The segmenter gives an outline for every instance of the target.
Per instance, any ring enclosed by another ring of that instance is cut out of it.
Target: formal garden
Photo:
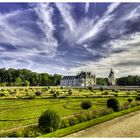
[[[0,137],[40,137],[45,135],[49,135],[60,130],[62,134],[65,129],[71,129],[71,127],[75,127],[79,125],[83,125],[83,123],[87,123],[94,120],[96,123],[96,119],[113,114],[117,112],[121,112],[124,110],[128,110],[134,108],[139,109],[140,101],[139,103],[140,91],[138,90],[106,90],[102,88],[96,90],[90,87],[88,88],[68,88],[57,86],[47,86],[43,87],[1,87],[0,90]],[[84,128],[85,128],[90,124],[85,124]],[[79,126],[78,130],[83,127]]]

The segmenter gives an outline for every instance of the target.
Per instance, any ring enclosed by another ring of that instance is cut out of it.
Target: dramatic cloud
[[[106,77],[108,74],[111,68],[113,68],[117,76],[123,76],[131,74],[135,75],[140,73],[140,40],[139,42],[140,34],[140,3],[6,3],[4,9],[2,3],[0,3],[0,67],[26,68],[34,71],[65,74],[76,74],[82,70],[91,71],[99,77]]]

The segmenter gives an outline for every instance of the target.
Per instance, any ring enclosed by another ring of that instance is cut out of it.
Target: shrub
[[[24,137],[23,136],[21,130],[20,132],[12,131],[14,132],[10,132],[7,136],[7,137],[12,138]]]
[[[129,104],[130,103],[126,102],[121,106],[121,110],[124,110],[129,108]]]
[[[52,90],[51,89],[50,93],[53,94],[56,92]]]
[[[11,96],[13,94],[16,94],[15,90],[14,92],[10,92]]]
[[[57,98],[57,94],[55,92],[53,95],[53,98]]]
[[[78,121],[79,123],[83,122],[87,120],[87,118],[86,114],[77,114],[79,115],[75,115],[75,117]]]
[[[39,96],[43,93],[38,91],[36,92],[35,93],[36,96]]]
[[[63,89],[62,85],[60,88],[61,89]]]
[[[69,90],[68,93],[70,95],[72,95],[72,90]]]
[[[72,117],[68,118],[69,125],[72,126],[79,123],[78,122],[78,121],[76,117]]]
[[[32,126],[25,128],[23,132],[23,137],[36,137],[42,134],[40,131],[41,130],[37,127],[39,126]]]
[[[92,107],[92,103],[89,101],[83,101],[81,104],[81,108],[84,109],[88,109]]]
[[[103,93],[101,94],[103,95],[108,95],[110,93],[106,91]]]
[[[133,99],[127,99],[128,102],[131,103]]]
[[[140,101],[140,96],[138,96],[134,99],[137,101]]]
[[[1,98],[2,96],[6,96],[5,95],[4,93],[0,93]]]
[[[115,98],[110,98],[112,99],[108,99],[107,102],[107,107],[113,108],[113,110],[117,112],[118,111],[120,111],[120,106],[119,101]]]
[[[92,91],[92,87],[88,87],[88,89]]]
[[[45,132],[51,132],[56,130],[60,128],[61,120],[61,119],[57,112],[50,110],[45,111],[44,114],[43,112],[39,118],[38,123],[39,121],[39,129],[40,127],[42,131]]]
[[[56,93],[59,97],[59,91],[58,91]]]
[[[70,126],[68,119],[63,119],[61,122],[61,127],[59,128],[65,128]]]
[[[101,86],[100,91],[104,91],[103,86],[102,88]]]

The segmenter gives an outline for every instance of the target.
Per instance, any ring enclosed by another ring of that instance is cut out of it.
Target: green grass
[[[40,138],[55,137],[62,137],[70,134],[84,129],[100,123],[103,122],[107,121],[114,118],[119,117],[121,116],[137,110],[140,110],[140,106],[135,106],[137,107],[129,108],[129,109],[118,112],[115,112],[111,114],[101,117],[97,118],[98,119],[93,119],[89,121],[84,122],[73,126],[62,129],[60,129],[51,133],[40,136],[38,137]]]

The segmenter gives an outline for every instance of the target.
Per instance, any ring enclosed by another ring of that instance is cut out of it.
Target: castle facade
[[[91,86],[96,85],[96,76],[92,74],[90,73],[92,72],[82,72],[74,76],[63,76],[60,82],[60,86],[75,87],[87,87]]]

